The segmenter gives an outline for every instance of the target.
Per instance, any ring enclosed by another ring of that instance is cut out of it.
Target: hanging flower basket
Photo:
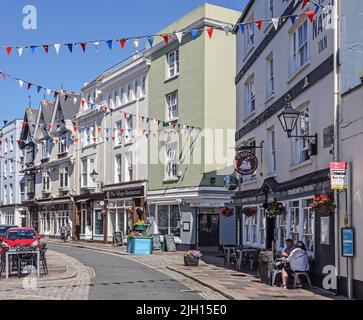
[[[248,217],[251,217],[257,214],[257,208],[255,207],[245,207],[242,209],[242,213]]]
[[[331,197],[327,195],[320,195],[319,197],[315,197],[313,202],[310,206],[310,209],[316,213],[320,214],[327,213],[332,213],[335,208],[336,207],[333,201],[332,197]]]
[[[286,211],[286,207],[282,204],[284,203],[275,201],[273,202],[268,204],[266,211],[266,216],[269,218],[273,218],[276,216],[284,214]]]
[[[234,215],[234,213],[233,209],[225,207],[221,209],[221,215],[225,217],[230,217]]]

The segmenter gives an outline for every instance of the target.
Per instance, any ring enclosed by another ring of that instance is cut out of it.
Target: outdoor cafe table
[[[6,259],[6,279],[10,278],[9,277],[9,257],[13,255],[13,256],[18,255],[19,253],[16,248],[15,248],[7,251],[5,255]],[[40,275],[40,249],[37,249],[36,251],[37,257],[36,262],[37,260],[37,266],[36,268],[37,272],[37,276],[39,279]],[[27,252],[22,252],[21,254],[23,254]]]

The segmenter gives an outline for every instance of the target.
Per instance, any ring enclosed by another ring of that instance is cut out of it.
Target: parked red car
[[[2,239],[1,237],[0,240],[3,247],[12,248],[20,246],[33,246],[37,248],[40,248],[40,241],[39,241],[42,237],[37,234],[34,228],[12,228],[8,230],[7,231]]]

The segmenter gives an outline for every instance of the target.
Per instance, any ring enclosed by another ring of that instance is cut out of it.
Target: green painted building
[[[232,194],[223,187],[223,177],[233,173],[233,167],[236,99],[234,79],[236,71],[236,37],[227,31],[236,21],[241,13],[225,8],[207,4],[199,7],[158,33],[163,34],[170,33],[168,44],[162,37],[155,39],[153,47],[146,50],[145,55],[150,62],[148,81],[149,98],[148,111],[150,118],[164,120],[159,124],[154,122],[150,124],[149,169],[149,180],[147,194],[148,211],[156,232],[163,234],[172,234],[181,248],[214,247],[235,242],[235,217],[225,218],[220,215],[221,208],[230,203]],[[195,39],[192,38],[191,30],[199,30]],[[213,27],[212,36],[206,31]]]

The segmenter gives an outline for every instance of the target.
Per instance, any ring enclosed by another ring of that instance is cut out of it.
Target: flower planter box
[[[332,208],[328,206],[320,206],[322,207],[318,207],[314,209],[314,212],[318,214],[330,214],[332,212]]]
[[[185,256],[184,258],[184,262],[185,266],[198,266],[199,262],[199,258],[191,256]]]
[[[151,237],[134,237],[129,239],[128,238],[127,251],[128,253],[135,254],[152,254],[153,248],[153,241]]]

